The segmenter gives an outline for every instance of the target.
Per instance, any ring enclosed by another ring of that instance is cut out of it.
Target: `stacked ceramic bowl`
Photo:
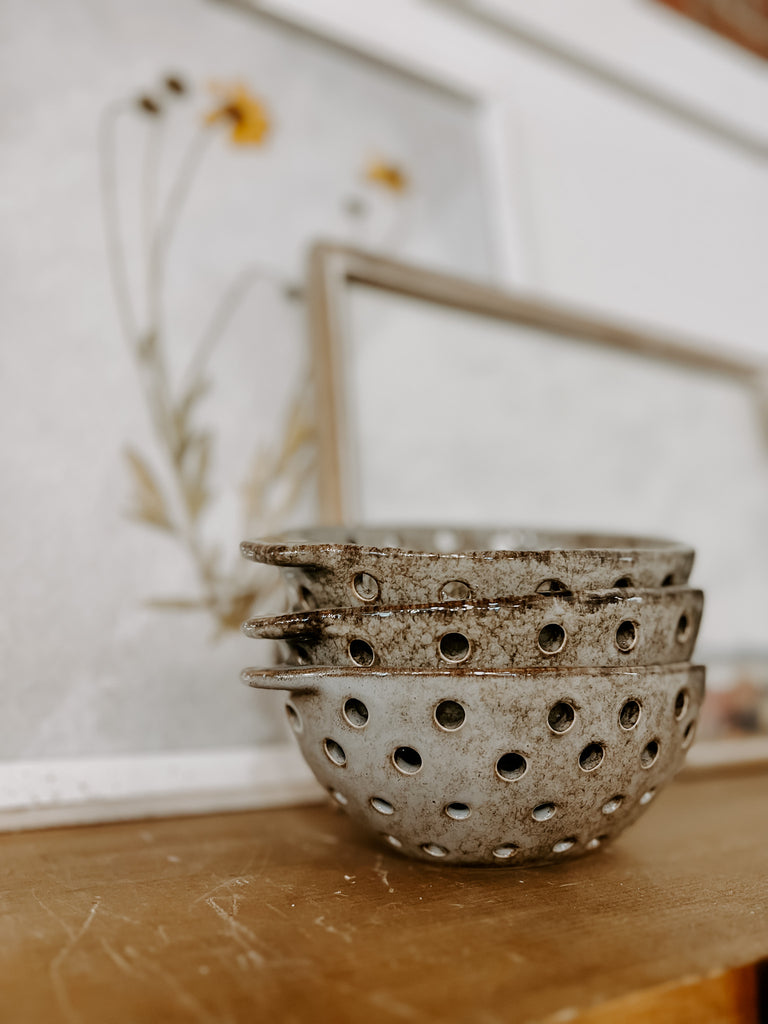
[[[560,535],[528,530],[321,528],[306,531],[300,540],[277,539],[242,544],[245,557],[281,568],[292,597],[292,610],[280,616],[251,619],[242,626],[247,636],[281,641],[286,664],[273,669],[246,669],[242,679],[252,687],[290,690],[287,712],[308,765],[339,806],[393,847],[418,858],[458,863],[541,864],[597,849],[631,823],[679,768],[693,737],[704,689],[704,670],[690,664],[702,612],[703,594],[687,587],[694,551],[674,542],[610,536]]]

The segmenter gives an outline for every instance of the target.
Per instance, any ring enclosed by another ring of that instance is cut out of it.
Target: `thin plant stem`
[[[199,381],[203,370],[236,312],[256,284],[271,282],[281,285],[285,283],[276,270],[266,264],[258,263],[242,271],[223,292],[194,350],[193,355],[183,376],[182,394],[185,393]]]
[[[129,283],[121,225],[118,197],[118,181],[116,151],[116,124],[120,115],[132,109],[132,103],[127,100],[118,100],[108,105],[101,114],[98,126],[98,141],[103,219],[108,268],[119,320],[125,342],[133,351],[136,345],[137,321]]]
[[[142,248],[145,255],[145,264],[148,277],[151,271],[152,250],[154,235],[160,161],[165,135],[165,118],[154,117],[149,130],[143,155],[141,182],[141,218]],[[150,291],[151,284],[148,279],[146,283],[147,295]]]

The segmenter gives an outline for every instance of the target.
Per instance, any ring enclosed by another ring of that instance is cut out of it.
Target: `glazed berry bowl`
[[[693,738],[704,692],[704,669],[683,664],[659,667],[552,669],[487,672],[462,669],[386,672],[354,667],[246,669],[242,678],[250,687],[289,690],[287,713],[305,759],[322,786],[351,817],[389,846],[422,860],[457,864],[544,865],[595,851],[624,831],[645,809],[680,768]]]
[[[434,670],[459,666],[489,671],[515,667],[590,666],[617,667],[678,663],[690,660],[700,624],[703,604],[703,592],[683,587],[641,591],[620,589],[595,593],[535,595],[514,599],[456,602],[427,605],[316,610],[252,619],[242,625],[248,637],[285,641],[290,659],[301,664]]]
[[[296,608],[329,608],[383,604],[391,605],[521,596],[536,593],[591,591],[624,587],[649,588],[686,585],[694,560],[693,548],[673,541],[606,534],[560,533],[521,528],[403,527],[327,528],[304,529],[296,540],[288,536],[243,543],[240,550],[247,559],[280,567]]]

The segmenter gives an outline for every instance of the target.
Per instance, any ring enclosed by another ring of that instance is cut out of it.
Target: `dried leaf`
[[[164,497],[152,471],[141,455],[132,448],[126,448],[125,453],[134,483],[134,507],[131,513],[133,517],[150,525],[171,531],[175,529],[168,512]]]
[[[202,510],[209,501],[210,495],[207,485],[207,479],[212,441],[211,435],[206,433],[193,436],[188,442],[185,459],[181,468],[185,502],[192,520],[196,521]]]

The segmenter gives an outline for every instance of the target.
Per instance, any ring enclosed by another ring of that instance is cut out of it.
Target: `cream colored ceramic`
[[[649,588],[682,585],[688,582],[694,556],[691,547],[670,541],[599,534],[568,534],[517,528],[487,529],[407,527],[315,528],[303,531],[296,540],[287,536],[241,544],[242,555],[255,561],[279,566],[292,589],[295,607],[338,607],[379,604],[409,604],[462,599],[493,599],[541,592],[595,590],[623,587]]]
[[[630,669],[526,670],[498,673],[464,670],[385,672],[358,668],[245,670],[243,680],[253,687],[290,690],[287,712],[305,759],[322,785],[353,818],[394,848],[427,861],[524,866],[558,861],[594,850],[623,831],[644,810],[679,769],[693,737],[704,691],[704,669],[674,666]]]
[[[497,601],[458,602],[429,605],[320,610],[251,619],[242,626],[249,637],[285,640],[299,663],[319,665],[377,667],[399,670],[444,668],[459,665],[485,670],[502,670],[514,667],[658,665],[686,661],[691,657],[700,622],[703,603],[702,591],[679,587],[648,591],[617,590],[595,593],[537,595]]]

